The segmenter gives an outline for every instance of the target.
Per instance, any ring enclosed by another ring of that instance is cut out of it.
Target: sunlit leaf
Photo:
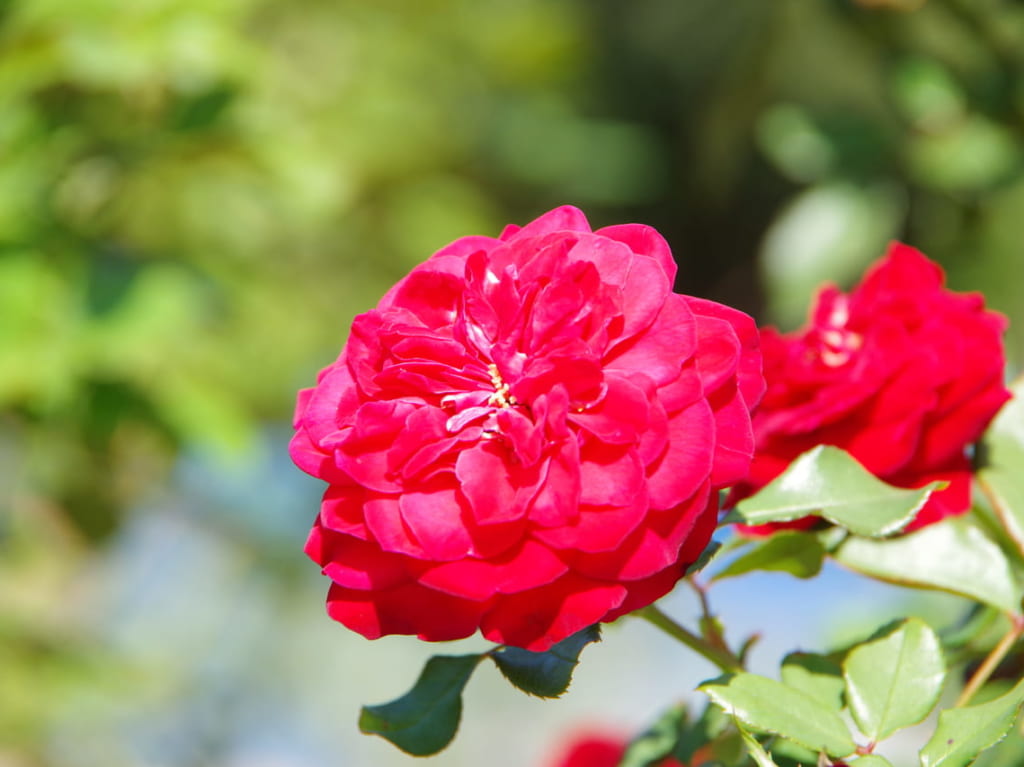
[[[462,711],[462,692],[483,654],[458,656],[435,656],[429,659],[413,688],[400,698],[385,704],[362,707],[358,725],[362,732],[380,735],[407,753],[416,756],[427,756],[437,753],[446,747],[457,731]]]
[[[785,522],[809,516],[818,516],[862,536],[877,537],[890,535],[904,528],[924,504],[932,490],[941,487],[941,483],[932,483],[923,488],[910,490],[891,486],[876,478],[845,452],[835,447],[821,445],[798,457],[784,472],[755,495],[739,503],[725,521],[756,525],[774,522]]]
[[[918,619],[912,618],[905,621],[885,636],[858,645],[848,653],[843,664],[847,699],[852,714],[860,730],[874,741],[884,739],[899,729],[922,721],[938,701],[945,678],[945,662],[938,638],[929,626]]]
[[[1006,736],[1015,721],[1024,700],[1024,681],[1020,681],[1007,693],[990,701],[977,705],[951,709],[941,712],[937,729],[919,754],[921,767],[966,767],[984,750],[996,744]]]
[[[782,681],[789,686],[805,693],[829,709],[837,712],[843,708],[843,696],[845,685],[841,668],[838,664],[826,657],[811,653],[795,652],[786,656],[783,660],[781,668]]]
[[[947,519],[900,538],[884,541],[850,538],[834,554],[837,561],[855,570],[879,579],[909,586],[936,589],[962,595],[1007,611],[1017,610],[1020,600],[1019,586],[1003,551],[968,516]]]
[[[856,747],[846,726],[837,714],[822,707],[818,701],[805,693],[780,682],[749,673],[737,673],[704,683],[700,688],[717,704],[752,730],[780,735],[814,751],[823,751],[832,756],[841,757],[852,753]]]

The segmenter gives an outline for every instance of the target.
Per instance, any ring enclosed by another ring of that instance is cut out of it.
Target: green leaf
[[[1014,398],[1005,405],[990,426],[979,446],[979,469],[976,477],[987,491],[995,511],[1007,532],[1016,543],[1019,550],[1024,551],[1024,473],[1020,468],[1024,463],[1024,378],[1020,378],[1012,387]]]
[[[774,680],[748,673],[739,673],[727,675],[703,684],[700,688],[719,706],[753,730],[780,735],[814,751],[824,751],[831,756],[841,757],[851,754],[856,747],[846,726],[837,714],[822,707],[816,699],[801,691]]]
[[[767,753],[761,744],[749,733],[740,729],[741,736],[749,754],[757,767],[779,767],[772,759],[769,753]]]
[[[940,632],[941,644],[948,650],[956,650],[965,648],[981,639],[986,632],[1001,631],[1000,624],[1000,619],[1002,612],[991,606],[976,603],[971,606],[966,614],[955,624],[947,627]]]
[[[699,749],[708,744],[722,743],[721,736],[730,725],[732,720],[716,705],[708,703],[698,720],[683,730],[672,754],[676,760],[684,764],[689,764]]]
[[[809,653],[795,652],[786,656],[782,661],[781,672],[782,681],[789,686],[805,693],[830,710],[839,711],[843,708],[843,696],[845,685],[840,665],[825,656]]]
[[[898,532],[909,523],[924,504],[932,490],[942,487],[943,483],[936,482],[919,489],[910,490],[891,486],[876,478],[847,453],[832,446],[821,445],[799,456],[784,472],[755,495],[739,503],[724,521],[756,525],[772,522],[790,521],[808,516],[819,516],[858,535],[872,537],[886,536]]]
[[[427,756],[439,752],[449,744],[458,729],[462,707],[461,694],[473,671],[484,654],[458,656],[435,656],[429,659],[412,689],[400,698],[385,704],[362,707],[358,726],[363,733],[380,735],[407,753],[416,756]]]
[[[644,767],[661,762],[674,751],[687,724],[687,709],[683,706],[675,706],[667,711],[647,730],[631,741],[617,767]]]
[[[501,672],[512,684],[528,694],[546,698],[560,697],[569,687],[573,671],[578,663],[580,652],[588,643],[600,641],[600,627],[595,624],[565,639],[543,652],[534,652],[514,647],[503,647],[491,652],[490,656]]]
[[[780,767],[809,767],[819,764],[819,757],[821,752],[809,749],[790,740],[779,736],[774,736],[768,745],[773,759],[780,764]]]
[[[938,701],[945,678],[945,662],[939,641],[932,629],[919,619],[912,618],[900,623],[887,635],[860,644],[849,652],[843,664],[847,699],[853,718],[862,732],[876,742],[905,727],[922,721]]]
[[[722,549],[722,543],[712,540],[694,563],[687,568],[685,574],[687,576],[693,575],[703,570]]]
[[[994,745],[1003,739],[1013,725],[1024,701],[1024,680],[1021,680],[1007,693],[986,703],[943,711],[939,715],[938,728],[919,754],[921,767],[966,767],[984,750]]]
[[[1016,611],[1020,601],[1019,586],[1004,552],[967,516],[946,519],[900,538],[884,541],[850,538],[835,551],[834,556],[839,563],[874,578],[909,586],[943,590],[994,606],[1004,611]]]
[[[821,569],[825,553],[824,548],[816,536],[800,532],[784,531],[758,541],[754,548],[748,551],[733,561],[714,577],[720,579],[739,575],[756,570],[777,571],[787,572],[799,578],[808,578],[816,575]]]
[[[892,767],[892,763],[880,755],[874,754],[868,754],[850,762],[850,767]]]

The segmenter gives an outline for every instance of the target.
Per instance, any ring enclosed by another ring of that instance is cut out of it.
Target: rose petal
[[[682,296],[670,294],[648,331],[613,349],[603,360],[608,371],[642,371],[659,385],[670,383],[678,378],[684,361],[696,351],[697,334],[696,319]]]
[[[316,526],[314,526],[307,541],[306,553],[323,566],[323,572],[334,582],[344,587],[359,590],[374,590],[387,589],[409,580],[403,557],[382,551],[378,546]]]
[[[512,645],[536,652],[547,651],[554,643],[556,637],[565,638],[600,620],[623,601],[627,590],[621,585],[596,582],[569,573],[550,584],[506,597],[495,603],[482,618],[480,625],[483,636],[493,642]]]
[[[458,559],[470,553],[472,544],[462,515],[470,513],[462,495],[454,484],[442,479],[436,479],[415,490],[406,490],[399,498],[399,507],[402,519],[422,547],[426,558],[438,561],[446,561]]]
[[[348,589],[333,583],[327,596],[327,611],[330,617],[367,638],[373,639],[392,634],[414,634],[425,641],[449,641],[469,637],[477,628],[484,605],[455,597],[415,584],[409,584],[378,592],[371,592]]]
[[[711,474],[714,465],[715,431],[714,415],[707,401],[700,401],[669,418],[669,440],[666,450],[659,459],[647,467],[648,485],[651,507],[658,509],[673,507],[691,497]]]
[[[465,559],[432,567],[417,579],[421,584],[446,593],[476,601],[483,601],[497,594],[512,594],[536,588],[552,582],[567,572],[568,568],[550,549],[532,541],[527,541],[513,551],[485,561],[478,559]]]

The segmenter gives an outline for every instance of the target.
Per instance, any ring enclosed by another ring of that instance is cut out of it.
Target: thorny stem
[[[673,620],[654,605],[650,605],[633,614],[646,620],[708,660],[726,672],[735,672],[742,671],[742,663],[729,649],[718,647],[704,638],[693,633]]]
[[[986,682],[1015,643],[1024,633],[1024,616],[1016,615],[1010,615],[1011,627],[976,670],[963,689],[955,703],[955,707],[961,707],[967,705],[974,695]]]
[[[710,610],[710,606],[707,597],[707,590],[705,586],[698,582],[692,577],[685,579],[698,596],[700,602],[703,615],[705,618],[710,620],[712,617]]]
[[[703,616],[702,625],[704,637],[709,643],[727,653],[731,653],[723,635],[719,630],[717,622],[711,611],[707,593],[707,587],[699,582],[693,577],[688,577],[686,581],[696,593],[699,599]]]

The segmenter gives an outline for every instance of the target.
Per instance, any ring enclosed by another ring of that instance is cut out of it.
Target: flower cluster
[[[913,248],[896,243],[848,295],[829,285],[819,293],[808,327],[787,335],[768,327],[760,332],[768,389],[754,420],[757,448],[749,478],[734,490],[732,501],[744,498],[772,480],[798,455],[821,443],[845,449],[878,477],[899,487],[919,487],[938,479],[949,483],[945,489],[934,493],[908,529],[915,529],[969,509],[971,501],[971,468],[968,450],[1010,395],[1005,387],[1002,336],[1007,321],[999,314],[985,309],[981,294],[959,294],[945,289],[942,269]],[[758,533],[784,527],[809,527],[815,520],[810,519],[746,530]]]
[[[328,614],[366,637],[414,633],[427,640],[453,640],[480,631],[489,640],[540,651],[594,622],[611,620],[665,595],[706,546],[717,520],[719,490],[745,477],[753,449],[750,410],[764,393],[757,332],[751,318],[733,309],[671,292],[676,267],[666,242],[649,226],[623,225],[592,231],[581,211],[563,206],[522,227],[508,227],[499,238],[465,237],[443,248],[394,286],[374,310],[358,316],[339,358],[320,373],[316,387],[300,392],[290,453],[300,468],[329,483],[306,549],[330,579]]]

